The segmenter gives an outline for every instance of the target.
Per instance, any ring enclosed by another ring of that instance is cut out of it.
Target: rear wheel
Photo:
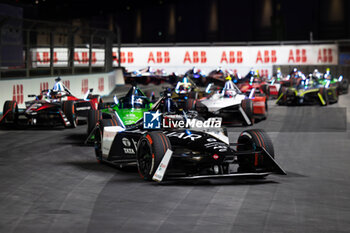
[[[67,101],[63,102],[63,111],[71,125],[70,127],[72,128],[76,128],[77,126],[77,121],[78,123],[76,112],[74,101]]]
[[[6,120],[8,122],[17,123],[18,117],[18,105],[16,101],[7,101],[4,103],[3,110],[3,114],[6,115],[4,120]]]
[[[274,159],[274,150],[272,142],[270,138],[264,130],[254,129],[252,130],[247,130],[242,132],[238,138],[238,142],[237,151],[249,151],[253,150],[253,151],[257,150],[257,147],[264,148]],[[255,171],[258,169],[263,169],[269,167],[269,162],[264,160],[263,156],[257,153],[255,154],[250,154],[238,157],[239,169],[240,172]]]
[[[102,137],[103,133],[100,127],[99,129],[95,131],[94,138],[94,146],[96,158],[99,163],[101,163],[103,162],[102,157]]]
[[[270,89],[268,85],[262,85],[261,88],[262,92],[265,94],[267,99],[269,98],[270,94]]]
[[[254,124],[253,109],[253,103],[251,99],[245,99],[243,100],[242,100],[241,104],[242,108],[250,121],[251,121],[251,125]],[[247,126],[249,125],[244,118],[243,123],[244,124],[242,125]]]
[[[137,156],[137,160],[138,170],[141,177],[146,180],[151,180],[154,174],[165,154],[167,150],[171,148],[170,140],[161,132],[150,132],[140,139],[138,143]]]

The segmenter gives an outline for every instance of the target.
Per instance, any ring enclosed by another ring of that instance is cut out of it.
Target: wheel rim
[[[151,168],[152,164],[152,155],[150,145],[149,145],[147,140],[142,140],[140,143],[138,155],[138,167],[141,174],[142,175],[144,176],[150,173]]]

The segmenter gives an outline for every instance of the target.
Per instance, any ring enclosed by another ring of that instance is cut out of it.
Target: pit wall
[[[88,89],[93,88],[93,94],[98,94],[102,96],[108,95],[115,87],[117,85],[123,85],[124,83],[123,75],[121,70],[118,70],[108,73],[91,74],[81,75],[60,76],[64,85],[70,89],[73,95],[79,98],[83,98]],[[53,85],[54,85],[56,76],[54,77],[26,78],[21,79],[5,80],[0,80],[0,110],[2,114],[4,104],[6,100],[16,100],[20,108],[25,108],[25,101],[33,100],[33,97],[28,97],[28,95],[33,94],[37,95],[43,90],[48,89],[52,89]]]

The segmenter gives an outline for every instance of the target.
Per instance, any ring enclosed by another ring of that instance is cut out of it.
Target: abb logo
[[[126,52],[120,52],[120,56],[121,58],[120,62],[123,63],[134,63],[133,52],[129,52],[125,53]],[[118,52],[113,52],[114,61],[118,62],[117,53]]]
[[[256,63],[272,63],[276,63],[277,59],[276,54],[276,50],[265,50],[262,52],[259,50],[257,54],[256,61]]]
[[[147,63],[153,62],[154,63],[169,63],[170,61],[169,53],[168,51],[164,51],[163,54],[161,51],[157,51],[155,52],[156,56],[154,56],[153,52],[150,52],[148,58]]]
[[[44,90],[48,90],[49,89],[48,85],[49,87],[48,82],[41,82],[40,85],[40,93]]]
[[[259,73],[261,77],[268,77],[269,74],[268,69],[262,69],[258,71],[260,72]]]
[[[325,49],[319,49],[318,53],[317,62],[325,63],[329,62],[330,64],[333,60],[333,50],[329,48],[330,49],[323,48]]]
[[[104,78],[102,77],[98,79],[98,90],[100,91],[104,91]]]
[[[88,90],[88,79],[83,79],[82,82],[82,90],[81,88],[82,93],[84,93],[85,94]]]
[[[242,63],[243,61],[242,51],[237,51],[235,54],[235,51],[230,51],[226,53],[225,51],[224,51],[221,56],[220,64],[221,63],[225,62],[228,63]]]
[[[78,62],[80,64],[88,64],[89,62],[89,53],[87,52],[75,52],[74,55],[74,61]],[[94,64],[95,64],[97,60],[96,57],[96,52],[92,52],[91,55],[92,56],[91,59],[91,63]]]
[[[17,101],[18,104],[23,104],[23,85],[21,84],[16,84],[18,85],[13,85],[13,101]]]
[[[63,85],[67,87],[69,90],[70,88],[70,80],[64,80],[63,83]]]
[[[206,51],[193,51],[191,55],[188,51],[186,51],[185,56],[183,62],[184,65],[186,62],[193,63],[206,63],[207,61],[206,55]]]
[[[36,61],[42,64],[46,64],[50,63],[50,52],[45,52],[39,53],[41,52],[36,52]],[[57,63],[58,59],[57,56],[57,52],[54,52],[53,61],[55,63]]]
[[[293,52],[293,49],[290,49],[288,59],[288,63],[305,63],[307,62],[307,58],[306,49],[295,49]]]

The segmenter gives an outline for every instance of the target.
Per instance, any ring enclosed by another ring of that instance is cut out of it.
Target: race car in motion
[[[338,94],[336,86],[330,86],[330,81],[325,85],[320,85],[314,80],[312,80],[312,76],[308,77],[310,78],[299,80],[295,86],[289,87],[283,87],[278,98],[276,102],[279,105],[311,105],[318,104],[322,106],[325,106],[331,103],[336,103],[338,100]]]
[[[83,100],[73,96],[69,90],[65,89],[64,91],[56,92],[50,89],[41,91],[40,95],[28,95],[28,97],[35,97],[34,100],[25,102],[25,108],[19,108],[16,101],[9,100],[5,102],[3,109],[3,115],[0,121],[1,124],[11,123],[15,125],[37,125],[54,127],[55,126],[62,126],[76,128],[79,119],[86,120],[88,111],[91,109],[97,109],[98,105],[101,100],[99,95],[92,95],[92,89],[88,90]]]
[[[260,92],[260,90],[254,88],[244,93],[239,90],[236,85],[231,82],[229,89],[226,86],[220,90],[213,84],[209,84],[206,91],[212,94],[197,101],[193,103],[195,106],[193,108],[206,118],[216,116],[222,117],[224,123],[230,124],[238,122],[242,122],[243,125],[250,125],[254,124],[255,119],[263,120],[267,118],[267,98],[265,94]]]
[[[135,124],[128,127],[124,126],[121,121],[113,125],[103,119],[95,130],[95,152],[97,160],[102,163],[109,163],[120,167],[132,165],[137,165],[140,176],[146,180],[154,180],[159,182],[174,179],[200,179],[230,177],[247,177],[262,178],[272,173],[281,174],[286,174],[282,168],[276,163],[274,150],[271,140],[265,131],[259,130],[246,130],[241,133],[237,143],[230,143],[226,133],[222,128],[192,128],[191,124],[197,125],[199,120],[195,118],[189,118],[186,112],[176,108],[176,104],[171,107],[170,112],[161,110],[170,106],[166,98],[162,97],[154,105],[151,111],[145,117]],[[166,118],[175,115],[183,120],[185,125],[189,122],[187,127],[163,127],[166,122]],[[155,128],[149,128],[150,124]]]
[[[155,69],[149,66],[143,69],[137,70],[130,72],[125,72],[124,75],[126,84],[127,83],[131,83],[131,84],[135,83],[144,84],[146,85],[152,83],[158,85],[166,81],[168,81],[169,77],[169,76],[164,70],[160,69]]]
[[[153,104],[151,100],[135,85],[130,88],[127,94],[123,97],[119,99],[114,95],[114,102],[109,103],[107,102],[99,104],[99,109],[97,110],[91,109],[88,114],[87,133],[89,137],[93,137],[94,135],[90,135],[92,131],[95,127],[99,120],[103,119],[107,119],[114,120],[115,116],[114,112],[118,112],[117,113],[124,125],[130,125],[134,124],[143,117],[144,112],[149,111]]]

